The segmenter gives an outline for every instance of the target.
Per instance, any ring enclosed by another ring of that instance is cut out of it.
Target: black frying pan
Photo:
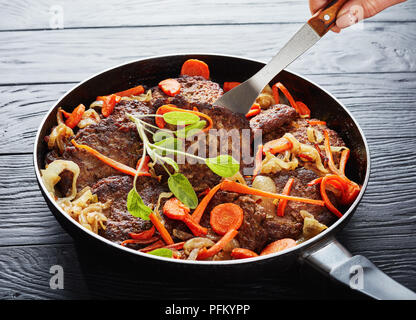
[[[123,247],[95,234],[83,227],[57,206],[43,184],[40,171],[44,166],[44,159],[47,149],[44,138],[56,123],[57,108],[62,107],[68,110],[68,106],[76,106],[81,103],[88,105],[98,96],[123,90],[138,84],[155,85],[162,79],[178,76],[182,63],[191,57],[202,60],[209,64],[212,80],[221,84],[225,81],[244,81],[263,67],[264,63],[239,57],[209,54],[184,54],[177,55],[153,57],[132,62],[109,69],[82,82],[66,93],[50,110],[41,124],[37,133],[34,149],[34,163],[36,176],[42,193],[48,205],[55,216],[68,233],[72,235],[76,240],[85,241],[117,251],[136,260],[150,259],[159,264],[181,264],[186,268],[215,269],[255,267],[265,264],[275,264],[277,270],[282,266],[287,265],[296,260],[306,261],[331,277],[365,294],[378,299],[416,299],[416,295],[387,276],[363,256],[353,256],[334,238],[336,233],[347,224],[359,203],[367,186],[370,172],[370,164],[369,151],[366,140],[361,129],[350,113],[337,99],[314,83],[289,71],[283,71],[270,82],[281,81],[297,98],[308,105],[314,117],[327,121],[329,127],[337,131],[349,147],[351,151],[346,174],[353,180],[362,185],[362,189],[357,198],[341,218],[319,235],[291,249],[281,252],[251,259],[220,261],[191,261],[165,258],[146,254]]]

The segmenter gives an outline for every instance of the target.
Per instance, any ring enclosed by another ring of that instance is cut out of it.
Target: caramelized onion
[[[41,171],[43,183],[44,183],[47,190],[53,197],[56,197],[55,192],[55,185],[61,180],[60,174],[65,170],[71,171],[73,174],[73,179],[72,183],[71,194],[67,197],[61,199],[66,200],[71,200],[75,198],[77,194],[76,183],[80,170],[79,166],[75,162],[66,160],[55,160],[46,167],[47,168]]]
[[[323,224],[322,224],[317,220],[316,220],[314,216],[305,210],[300,210],[300,214],[304,219],[303,229],[303,233],[302,237],[306,240],[311,238],[315,236],[327,228],[328,227]]]
[[[277,189],[276,185],[270,177],[259,175],[254,179],[252,186],[254,188],[264,191],[272,193],[277,193]],[[257,200],[260,199],[262,201],[258,203],[265,209],[266,214],[270,215],[275,216],[276,212],[276,207],[274,203],[274,199],[257,196],[253,196],[253,199]]]
[[[80,128],[83,128],[89,125],[98,123],[101,119],[98,113],[93,109],[89,109],[83,113],[82,117],[78,124],[79,129]]]

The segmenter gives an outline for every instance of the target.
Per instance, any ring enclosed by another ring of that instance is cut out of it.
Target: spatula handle
[[[308,23],[321,37],[327,33],[331,27],[335,24],[338,12],[342,7],[348,0],[333,0],[325,7],[316,13],[308,22]]]

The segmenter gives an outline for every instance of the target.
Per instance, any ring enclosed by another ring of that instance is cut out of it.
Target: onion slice
[[[55,194],[55,186],[61,179],[60,174],[65,170],[71,171],[73,173],[73,177],[71,194],[67,197],[61,198],[63,200],[71,200],[75,198],[77,194],[76,182],[80,172],[80,168],[75,162],[66,160],[55,160],[47,166],[47,168],[41,171],[42,179],[48,192],[54,197],[57,198]]]

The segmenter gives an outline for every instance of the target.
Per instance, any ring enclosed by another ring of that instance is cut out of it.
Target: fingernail
[[[337,18],[336,25],[340,28],[342,29],[348,27],[357,23],[359,18],[351,13],[347,13]]]

